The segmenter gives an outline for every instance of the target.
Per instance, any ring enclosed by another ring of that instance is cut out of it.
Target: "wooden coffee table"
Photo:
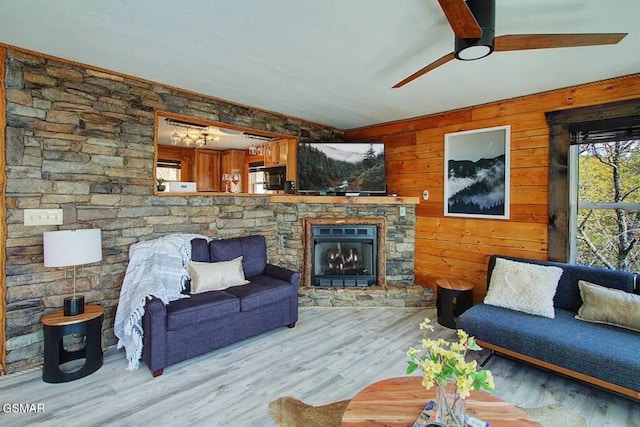
[[[375,426],[398,427],[411,427],[429,400],[435,400],[435,387],[427,391],[421,384],[421,377],[414,376],[385,379],[368,386],[359,392],[349,403],[342,418],[342,427],[370,427]],[[480,391],[472,391],[471,395],[466,401],[466,412],[474,416],[490,423],[492,427],[537,426],[542,425],[527,416],[522,410],[488,393]]]

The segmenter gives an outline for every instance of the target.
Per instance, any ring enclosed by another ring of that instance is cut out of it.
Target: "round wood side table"
[[[455,318],[461,315],[462,313],[473,305],[473,284],[459,279],[436,279],[437,290],[436,294],[437,320],[439,324],[448,328],[455,329],[456,323]]]
[[[386,379],[367,386],[352,398],[343,415],[341,427],[411,427],[419,415],[430,400],[435,400],[436,392],[435,388],[425,389],[421,384],[422,376],[410,376]],[[491,427],[511,427],[542,426],[537,422],[531,419],[525,412],[493,395],[482,391],[472,391],[470,397],[466,401],[466,413],[490,423]]]
[[[104,308],[99,305],[86,305],[84,313],[74,316],[64,316],[63,310],[53,312],[42,317],[41,321],[44,332],[44,352],[43,381],[50,383],[58,383],[72,381],[86,376],[98,370],[103,365],[103,356],[101,339]],[[63,341],[64,336],[77,333],[85,336],[84,348],[73,351],[68,351],[64,348]],[[78,370],[67,372],[60,369],[60,365],[70,361],[85,358],[85,364]]]

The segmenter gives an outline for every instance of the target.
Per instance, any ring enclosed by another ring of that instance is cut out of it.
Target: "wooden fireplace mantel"
[[[420,203],[420,199],[416,197],[386,196],[323,196],[301,195],[269,195],[270,202],[279,203],[306,203],[311,204],[315,203],[326,204],[371,204],[382,205],[387,204],[391,205],[412,204],[416,205]]]

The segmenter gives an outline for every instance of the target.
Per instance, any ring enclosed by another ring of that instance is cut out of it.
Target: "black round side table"
[[[439,324],[448,328],[455,329],[456,325],[455,318],[461,315],[462,313],[473,305],[473,284],[457,279],[436,279],[437,291],[436,299],[437,315],[437,320]]]
[[[72,381],[86,376],[98,370],[103,365],[103,356],[101,339],[102,325],[104,314],[104,307],[97,305],[86,305],[84,313],[74,316],[64,316],[62,309],[44,316],[41,320],[44,332],[44,352],[43,381],[50,383],[58,383]],[[78,350],[72,351],[65,350],[63,343],[64,336],[77,333],[85,336],[84,347]],[[65,372],[60,369],[60,365],[70,361],[85,358],[85,363],[80,369],[70,372]]]

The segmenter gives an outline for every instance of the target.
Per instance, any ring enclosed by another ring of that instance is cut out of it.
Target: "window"
[[[264,163],[261,162],[249,163],[249,192],[257,194],[266,194],[267,192],[265,188],[265,174],[262,170]]]
[[[627,271],[640,271],[640,117],[629,118],[587,123],[583,123],[570,127],[571,135],[569,157],[570,204],[569,211],[569,261],[580,264]]]
[[[181,175],[181,161],[165,160],[158,160],[156,171],[156,178],[162,178],[166,181],[180,181]]]

